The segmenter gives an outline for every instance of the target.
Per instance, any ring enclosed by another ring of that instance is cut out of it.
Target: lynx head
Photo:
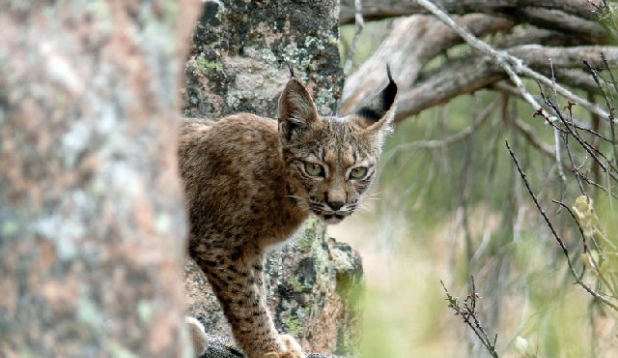
[[[388,84],[377,96],[365,103],[356,113],[343,117],[323,117],[318,114],[311,95],[300,81],[292,75],[279,100],[279,138],[283,157],[286,164],[288,193],[296,202],[297,206],[306,209],[329,224],[339,222],[354,212],[358,206],[362,195],[370,185],[375,174],[384,136],[392,130],[397,89],[387,65]]]

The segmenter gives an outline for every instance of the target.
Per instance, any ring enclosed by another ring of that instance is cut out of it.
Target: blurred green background
[[[586,184],[598,222],[592,222],[588,254],[584,254],[582,236],[572,215],[553,199],[571,207],[582,194],[574,174],[565,169],[566,180],[562,179],[555,159],[532,145],[514,125],[515,119],[525,122],[534,135],[550,144],[554,144],[554,129],[540,117],[533,117],[534,110],[526,102],[492,91],[479,91],[473,94],[461,96],[443,106],[433,108],[400,122],[385,144],[379,179],[366,199],[363,210],[341,224],[328,228],[331,236],[351,243],[362,253],[367,280],[363,351],[366,357],[490,357],[475,335],[449,307],[442,284],[462,302],[470,292],[470,282],[473,275],[479,297],[476,308],[477,316],[491,340],[497,335],[496,349],[501,357],[618,357],[616,311],[602,304],[574,282],[563,252],[531,199],[505,145],[507,139],[525,172],[531,188],[564,242],[578,274],[591,257],[601,266],[598,271],[589,265],[581,280],[593,289],[608,293],[610,302],[617,302],[616,265],[618,222],[615,181],[603,174],[601,184],[610,194]],[[390,21],[367,23],[358,42],[354,63],[360,64],[370,56],[388,32]],[[590,156],[571,137],[569,143],[576,166],[589,173],[592,168]],[[342,27],[342,58],[346,58],[354,33],[354,25]],[[494,108],[474,131],[465,132],[488,107]],[[598,148],[612,162],[612,143],[601,143]],[[465,45],[453,49],[452,57],[472,51]],[[526,82],[528,89],[536,95],[541,91],[534,82]],[[589,114],[575,107],[573,117],[590,118]],[[562,109],[568,102],[558,96],[555,103]],[[595,137],[581,133],[583,139],[592,143]],[[572,166],[563,155],[564,168]],[[588,94],[575,90],[584,98]],[[447,138],[458,138],[445,144]]]

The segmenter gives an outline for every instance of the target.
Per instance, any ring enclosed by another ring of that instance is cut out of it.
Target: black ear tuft
[[[388,79],[389,79],[389,83],[393,82],[394,83],[391,72],[389,64],[387,62],[386,66]]]
[[[398,90],[397,86],[392,77],[389,65],[387,64],[386,68],[389,82],[385,88],[367,104],[362,106],[357,112],[359,116],[369,120],[376,121],[380,120],[391,108],[395,100]]]

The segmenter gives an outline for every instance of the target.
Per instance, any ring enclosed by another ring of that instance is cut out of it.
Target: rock
[[[212,1],[205,1],[204,9],[193,36],[193,44],[185,70],[187,82],[182,94],[184,104],[183,113],[189,117],[208,117],[217,118],[230,113],[247,112],[275,118],[278,96],[289,78],[288,65],[292,65],[297,75],[303,82],[312,84],[316,104],[323,115],[332,115],[336,113],[338,100],[341,94],[343,79],[339,55],[339,29],[338,20],[339,2],[334,0],[296,1],[291,0],[273,1]]]
[[[203,358],[234,358],[245,357],[242,353],[230,345],[228,341],[216,336],[210,336],[211,341],[211,345],[205,354],[200,357]],[[328,354],[323,354],[309,353],[305,355],[308,358],[339,358],[336,356]]]
[[[339,56],[338,0],[292,1],[231,1],[205,0],[201,17],[193,35],[193,42],[185,69],[186,83],[182,92],[183,114],[189,117],[207,117],[215,119],[232,113],[249,112],[273,118],[277,117],[277,100],[289,77],[288,64],[293,67],[296,75],[311,88],[319,110],[324,116],[337,113],[337,102],[341,94],[343,79]],[[275,323],[280,332],[288,332],[299,339],[305,350],[341,354],[353,354],[359,326],[359,292],[362,285],[362,268],[360,256],[347,245],[325,237],[323,225],[309,221],[306,231],[281,250],[275,250],[268,259],[267,266],[268,299]],[[222,337],[231,337],[230,329],[206,279],[192,262],[186,262],[185,269],[187,275],[186,286],[190,303],[190,312],[202,321],[210,334],[215,334],[222,343]],[[211,348],[205,356],[212,357],[237,357],[237,352],[222,344]]]

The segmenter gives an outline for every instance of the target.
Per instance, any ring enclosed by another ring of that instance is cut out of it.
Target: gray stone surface
[[[193,37],[193,44],[186,68],[187,83],[183,92],[184,114],[191,117],[209,116],[215,118],[231,113],[249,112],[265,116],[276,117],[277,99],[289,77],[288,64],[293,66],[297,74],[304,82],[312,84],[316,104],[323,115],[335,114],[343,83],[339,55],[338,0],[294,1],[290,0],[272,1],[207,1]]]

